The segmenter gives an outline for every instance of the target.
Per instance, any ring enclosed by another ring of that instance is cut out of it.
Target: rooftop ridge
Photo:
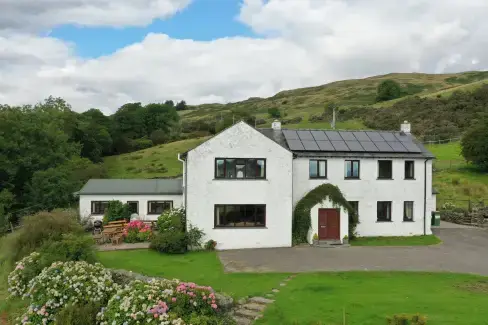
[[[294,131],[302,130],[313,131],[331,131],[352,132],[383,132],[398,133],[403,132],[400,130],[382,130],[362,129],[352,129],[354,130],[348,129],[349,130],[343,129],[324,129],[304,128],[293,129],[289,128],[281,128],[281,131],[285,130]],[[271,128],[255,128],[258,130],[274,130]],[[415,137],[412,135],[411,133],[412,137]]]

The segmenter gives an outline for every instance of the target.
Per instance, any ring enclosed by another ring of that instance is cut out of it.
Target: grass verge
[[[433,235],[427,235],[423,236],[416,236],[394,237],[359,237],[355,239],[350,241],[351,246],[422,246],[433,245],[441,243],[441,240],[437,236]]]

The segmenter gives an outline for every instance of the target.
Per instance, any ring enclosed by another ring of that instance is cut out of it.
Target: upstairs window
[[[92,201],[91,204],[91,214],[98,215],[103,215],[108,206],[108,201]]]
[[[378,163],[378,179],[392,179],[392,161],[390,160],[379,160]]]
[[[348,179],[359,179],[360,168],[360,164],[359,160],[346,160],[345,163],[345,178]]]
[[[166,210],[172,209],[173,205],[173,201],[148,201],[148,214],[156,214],[160,215],[161,214]]]
[[[414,171],[414,161],[405,161],[405,179],[413,179],[415,178]]]
[[[377,221],[380,222],[387,222],[391,221],[391,201],[378,201],[377,204]]]
[[[327,161],[325,160],[310,160],[309,163],[309,177],[312,178],[327,178]]]
[[[220,179],[265,179],[266,175],[266,159],[242,158],[217,158],[215,161],[215,178]]]
[[[404,221],[413,221],[413,210],[414,202],[412,201],[405,201],[404,204]]]

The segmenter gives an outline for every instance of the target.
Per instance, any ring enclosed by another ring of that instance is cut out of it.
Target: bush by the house
[[[205,244],[204,248],[207,250],[215,250],[216,246],[217,246],[217,242],[213,240],[208,240]]]
[[[61,310],[56,316],[54,324],[58,325],[93,325],[97,323],[97,316],[102,308],[99,303],[90,302],[83,304],[75,304],[77,305],[70,304]]]
[[[387,325],[426,325],[427,323],[426,317],[421,315],[409,315],[404,314],[400,315],[395,315],[392,317],[387,317]]]
[[[162,253],[175,254],[182,254],[187,251],[188,243],[186,234],[181,231],[171,230],[165,232],[159,233],[153,236],[151,240],[150,248],[157,251]]]
[[[219,308],[219,304],[211,287],[205,287],[199,286],[193,283],[186,283],[175,280],[156,280],[149,282],[145,282],[136,280],[117,292],[110,300],[107,306],[101,313],[99,317],[102,325],[117,324],[159,324],[167,322],[163,324],[205,324],[200,322],[193,322],[202,316],[206,316],[209,320],[208,324],[218,324],[219,319],[225,319]]]
[[[39,264],[40,254],[35,251],[16,263],[15,269],[8,275],[8,290],[11,296],[16,296],[20,297],[23,296],[27,289],[28,284],[33,278],[39,274],[44,267]]]
[[[5,237],[2,243],[2,255],[1,259],[5,262],[7,269],[11,270],[16,262],[33,252],[38,250],[43,244],[49,241],[58,241],[62,239],[62,235],[70,233],[84,235],[83,229],[77,221],[76,217],[70,213],[65,211],[55,211],[49,212],[40,212],[34,215],[24,217],[21,228],[13,233]]]
[[[152,235],[152,231],[150,226],[139,220],[135,220],[128,223],[125,227],[123,233],[125,242],[129,243],[144,242],[149,241]]]
[[[130,214],[131,216],[130,210],[128,204],[125,204],[120,201],[115,200],[113,201],[109,201],[103,219],[104,224],[107,224],[109,222],[121,220],[130,220]]]
[[[170,209],[165,211],[158,217],[157,224],[157,228],[159,232],[164,232],[176,230],[185,232],[186,228],[186,213],[184,208],[177,208],[175,209]]]
[[[20,319],[22,323],[43,324],[51,323],[55,320],[57,313],[61,311],[66,305],[72,304],[76,305],[78,304],[97,303],[104,305],[108,300],[117,290],[117,285],[112,281],[111,273],[99,264],[92,265],[85,262],[55,262],[50,267],[46,268],[36,277],[29,284],[29,289],[23,296],[30,299],[30,304],[26,313]]]
[[[186,232],[187,243],[191,250],[192,249],[201,249],[202,247],[202,240],[205,235],[204,231],[201,229],[192,225],[190,223]]]

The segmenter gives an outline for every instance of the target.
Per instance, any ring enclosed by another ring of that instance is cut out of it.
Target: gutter
[[[178,152],[178,160],[183,163],[183,187],[184,187],[183,191],[184,199],[184,203],[185,211],[187,208],[187,165],[186,161],[181,157],[185,157],[186,159],[186,153],[185,153],[182,155],[181,156]]]

